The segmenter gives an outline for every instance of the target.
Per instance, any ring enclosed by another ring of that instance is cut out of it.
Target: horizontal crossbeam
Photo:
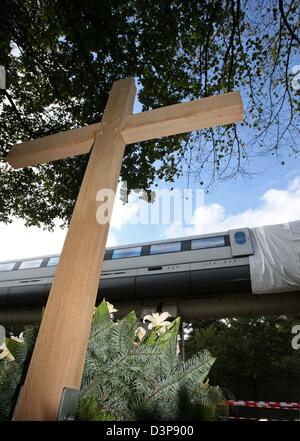
[[[176,134],[188,132],[194,130],[239,122],[243,121],[243,106],[239,92],[230,92],[225,94],[177,104],[136,114],[132,114],[125,117],[121,125],[121,134],[125,144],[129,144]],[[98,123],[48,136],[23,143],[14,145],[7,156],[7,161],[15,168],[22,168],[82,154],[89,153],[95,139],[97,130],[100,129],[101,123]]]
[[[16,169],[24,167],[31,166],[69,157],[88,153],[93,145],[96,135],[97,129],[101,126],[97,123],[94,124],[47,136],[30,141],[14,145],[6,158],[10,165]]]
[[[205,98],[189,102],[185,102],[140,113],[127,116],[124,121],[121,133],[126,144],[129,144],[166,136],[178,134],[200,129],[240,122],[243,120],[243,106],[240,94],[239,92],[231,92],[223,94]]]

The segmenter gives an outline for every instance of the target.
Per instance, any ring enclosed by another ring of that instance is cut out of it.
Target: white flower
[[[11,361],[15,360],[13,356],[7,348],[4,342],[1,346],[0,344],[0,360],[6,358]]]
[[[107,301],[106,300],[106,304],[109,312],[111,314],[118,311],[114,306],[115,305],[113,305]]]
[[[141,343],[144,338],[146,334],[146,330],[142,327],[141,326],[136,329],[135,333],[138,338]]]
[[[19,337],[13,336],[10,337],[11,339],[21,343],[25,342],[24,341],[24,334],[23,332],[19,334]]]
[[[146,315],[143,320],[143,322],[147,321],[151,322],[148,325],[148,329],[150,330],[154,328],[158,328],[157,329],[160,334],[165,333],[171,323],[165,320],[171,316],[168,312],[165,312],[161,314],[157,313],[153,313],[152,315]]]
[[[180,347],[179,343],[181,340],[180,335],[177,335],[177,346],[176,353],[177,355],[180,354]]]
[[[113,305],[107,301],[106,302],[106,303],[111,319],[114,319],[114,317],[113,313],[119,311],[113,306],[115,305]]]

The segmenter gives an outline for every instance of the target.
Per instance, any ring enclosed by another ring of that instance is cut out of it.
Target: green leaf
[[[93,326],[97,326],[97,324],[101,324],[101,326],[104,326],[112,323],[112,322],[105,298],[99,305],[96,309],[93,318],[92,324]]]
[[[5,338],[5,343],[8,349],[16,360],[20,363],[22,363],[25,361],[27,354],[27,346],[25,342],[19,342],[11,338]]]
[[[165,333],[162,334],[157,338],[156,343],[159,346],[164,346],[172,340],[175,345],[174,350],[176,353],[177,343],[177,337],[179,333],[180,323],[180,317],[177,317],[172,323]]]

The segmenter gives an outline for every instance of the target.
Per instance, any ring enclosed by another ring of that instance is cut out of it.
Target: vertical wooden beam
[[[125,147],[120,131],[123,117],[132,112],[135,95],[134,79],[128,79],[114,82],[102,121],[98,131],[73,214],[61,257],[45,311],[32,358],[15,414],[15,420],[56,420],[63,387],[80,388],[85,356],[102,265],[109,224],[98,224],[96,220],[96,194],[101,189],[109,189],[116,190]]]

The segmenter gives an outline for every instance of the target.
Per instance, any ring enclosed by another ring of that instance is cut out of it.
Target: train
[[[239,298],[259,297],[263,294],[297,293],[296,301],[298,306],[300,290],[300,248],[299,243],[300,221],[288,223],[263,227],[233,229],[217,233],[140,243],[106,248],[97,297],[97,303],[103,298],[113,303],[147,304],[165,302],[175,303],[179,300],[188,304],[196,299],[212,303],[212,299],[224,299],[228,297],[236,304]],[[60,256],[53,255],[0,262],[0,309],[42,307],[46,304]],[[291,247],[298,257],[298,267],[294,256],[288,256]]]

